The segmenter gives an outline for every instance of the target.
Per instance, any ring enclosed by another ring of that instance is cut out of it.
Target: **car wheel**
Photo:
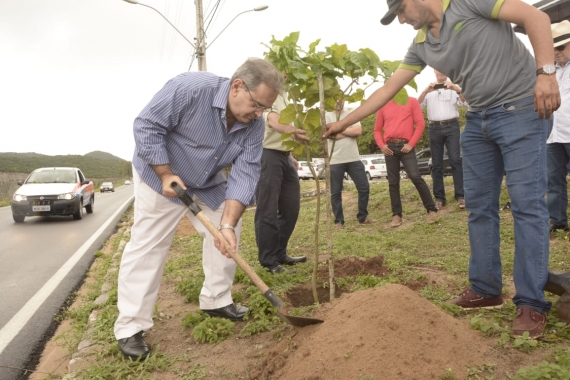
[[[73,219],[76,220],[81,220],[83,217],[83,202],[81,198],[79,208],[77,212],[73,214]]]
[[[369,181],[373,180],[372,179],[372,178],[369,172],[367,172],[366,175]]]
[[[408,177],[407,172],[404,170],[400,170],[400,179],[407,179]]]
[[[89,214],[93,213],[94,209],[94,195],[92,194],[90,198],[89,204],[85,207],[87,213]]]
[[[14,222],[19,223],[20,223],[24,222],[25,216],[23,215],[13,214],[13,218]]]

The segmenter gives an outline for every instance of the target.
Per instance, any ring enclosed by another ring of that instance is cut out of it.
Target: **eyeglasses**
[[[568,46],[568,42],[567,44],[561,45],[554,48],[555,50],[560,51],[560,52],[566,50],[564,49]]]
[[[267,107],[263,105],[258,102],[253,98],[249,89],[246,83],[242,79],[242,83],[243,83],[247,93],[248,93],[254,105],[254,109],[257,111],[259,111],[266,112],[271,111],[272,108],[271,107]]]

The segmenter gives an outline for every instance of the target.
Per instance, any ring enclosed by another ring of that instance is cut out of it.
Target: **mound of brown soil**
[[[333,302],[323,316],[325,320],[323,324],[298,330],[294,343],[280,353],[274,352],[269,355],[257,378],[264,379],[297,380],[352,379],[436,379],[449,368],[462,379],[466,374],[466,364],[473,366],[492,362],[492,347],[464,321],[457,320],[405,286],[392,284],[370,290],[344,294]]]

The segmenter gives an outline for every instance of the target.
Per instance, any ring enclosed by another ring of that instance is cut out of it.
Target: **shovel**
[[[313,318],[293,316],[287,315],[287,312],[281,301],[239,254],[231,252],[229,244],[223,236],[202,211],[198,205],[194,202],[177,182],[172,182],[171,187],[177,193],[178,197],[201,222],[212,235],[220,240],[232,258],[237,264],[241,268],[270,303],[275,307],[277,316],[283,321],[297,327],[302,327],[310,325],[317,324],[324,322],[323,320]]]

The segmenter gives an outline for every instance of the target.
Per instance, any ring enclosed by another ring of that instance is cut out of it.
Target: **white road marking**
[[[134,196],[128,199],[91,237],[91,238],[82,245],[68,260],[42,287],[12,318],[0,331],[0,355],[13,339],[22,329],[45,301],[52,293],[81,258],[87,250],[103,232],[119,213],[124,212],[124,208],[133,200]]]

